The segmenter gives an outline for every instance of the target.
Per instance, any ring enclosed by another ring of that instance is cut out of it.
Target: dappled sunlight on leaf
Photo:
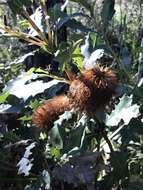
[[[136,104],[132,104],[133,98],[132,94],[131,96],[123,95],[121,99],[120,97],[120,102],[116,105],[114,110],[112,111],[110,115],[107,115],[105,123],[108,126],[117,126],[121,120],[123,120],[125,125],[128,125],[131,119],[134,118],[138,117],[140,113],[139,110],[140,106]]]
[[[15,79],[13,79],[7,83],[7,84],[3,91],[6,92],[10,92],[8,93],[17,96],[18,98],[22,98],[25,102],[30,96],[34,96],[40,93],[45,92],[43,91],[53,86],[54,85],[58,84],[61,81],[55,80],[53,80],[49,82],[45,83],[42,81],[36,80],[38,81],[31,82],[27,84],[26,83],[31,80],[34,79],[38,78],[39,75],[37,74],[33,74],[33,73],[28,75],[27,73],[24,73],[20,75]]]

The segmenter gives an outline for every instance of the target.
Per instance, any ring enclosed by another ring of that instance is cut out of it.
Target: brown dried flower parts
[[[74,107],[81,111],[85,111],[88,115],[95,114],[95,113],[98,109],[102,108],[108,103],[112,96],[115,92],[115,90],[117,83],[117,79],[116,75],[110,68],[98,65],[97,65],[92,69],[82,71],[80,75],[71,83],[69,91],[68,96],[73,107]]]
[[[57,96],[52,99],[45,101],[45,103],[41,106],[33,113],[32,118],[33,123],[37,126],[41,128],[42,128],[46,127],[50,129],[52,126],[53,128],[53,122],[58,119],[58,116],[65,112],[65,111],[69,109],[69,101],[68,97],[63,95],[64,96]]]
[[[50,128],[53,126],[53,122],[57,119],[59,115],[72,108],[80,112],[86,112],[86,114],[90,115],[90,116],[95,114],[98,109],[104,108],[107,103],[108,103],[112,96],[115,92],[115,90],[117,83],[117,78],[115,73],[110,68],[102,66],[98,64],[93,68],[88,70],[83,70],[76,78],[76,79],[71,82],[69,89],[68,95],[66,96],[58,96],[46,102],[35,111],[32,116],[33,123],[40,127],[45,127]]]

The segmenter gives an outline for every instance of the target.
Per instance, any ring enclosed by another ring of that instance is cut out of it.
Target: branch
[[[102,133],[103,137],[108,145],[111,152],[112,154],[114,151],[112,144],[109,139],[105,131],[104,133],[103,131],[103,135]]]

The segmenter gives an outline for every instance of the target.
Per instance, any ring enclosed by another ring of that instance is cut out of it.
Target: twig
[[[10,35],[10,37],[15,37],[23,40],[27,42],[41,47],[41,46],[45,44],[45,42],[38,39],[29,35],[29,34],[24,33],[20,31],[15,31],[11,29],[11,28],[4,25],[5,26],[1,26],[0,24],[0,29],[2,30],[6,33]]]
[[[42,2],[41,0],[41,4],[45,17],[45,22],[48,32],[48,37],[49,45],[54,45],[51,43],[53,43],[51,30],[49,22],[48,12],[45,2],[45,0],[43,0]]]
[[[107,132],[103,132],[102,136],[103,134],[103,137],[108,145],[111,152],[112,154],[114,151],[113,146],[112,145],[106,133]]]
[[[63,82],[69,84],[71,84],[71,81],[64,79],[66,78],[61,77],[51,74],[50,74],[45,71],[46,72],[42,71],[44,72],[39,71],[41,72],[35,70],[34,72],[38,74],[43,74],[50,78],[51,78],[62,81]]]
[[[48,44],[48,41],[45,35],[39,28],[36,24],[31,18],[26,10],[23,10],[21,13],[22,16],[27,19],[27,20],[37,32],[38,33],[40,38],[47,43],[45,44]]]
[[[104,131],[103,124],[105,127],[105,124],[103,123],[95,116],[96,121],[100,128],[102,127],[103,129],[101,132],[101,138],[102,136],[108,145],[111,152],[112,154],[114,151],[113,147],[107,135],[106,131]],[[100,147],[99,148],[100,145],[98,145],[97,148],[98,151]]]

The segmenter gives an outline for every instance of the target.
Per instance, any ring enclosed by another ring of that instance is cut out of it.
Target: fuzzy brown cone
[[[60,115],[66,111],[69,110],[69,101],[68,97],[63,95],[64,96],[57,96],[52,99],[51,99],[47,101],[34,112],[32,116],[32,120],[35,125],[41,128],[43,128],[45,127],[49,129],[53,127],[53,122],[57,120],[59,115]]]
[[[85,111],[88,115],[93,115],[99,109],[103,108],[109,101],[112,96],[115,92],[115,90],[117,83],[117,78],[115,73],[109,68],[101,66],[97,64],[93,69],[86,70],[82,71],[79,77],[71,83],[69,91],[68,96],[73,107],[74,107],[81,111]]]
[[[85,105],[87,105],[90,99],[91,95],[91,91],[89,87],[87,86],[81,81],[77,79],[75,80],[71,83],[68,95],[70,101],[70,105],[75,108],[76,108],[81,111],[83,111],[85,109]]]
[[[50,129],[53,125],[53,122],[59,118],[57,117],[69,109],[73,108],[78,111],[83,112],[83,111],[90,116],[95,115],[96,111],[97,111],[105,107],[105,106],[109,101],[114,93],[115,93],[115,89],[117,85],[117,79],[116,75],[110,68],[101,66],[97,64],[93,69],[86,70],[82,71],[78,77],[74,80],[72,82],[69,89],[68,96],[57,96],[52,99],[47,101],[34,112],[32,116],[32,121],[38,126],[42,128],[46,127],[46,128]]]

